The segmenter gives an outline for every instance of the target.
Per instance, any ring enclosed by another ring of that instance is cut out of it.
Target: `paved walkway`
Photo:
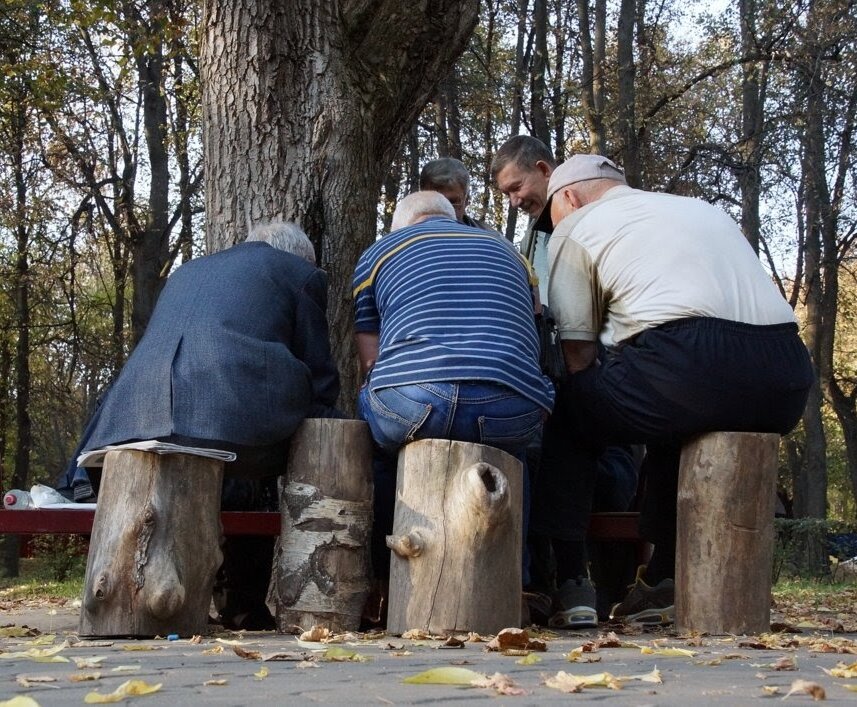
[[[200,642],[155,640],[143,641],[119,640],[76,643],[77,608],[70,607],[0,610],[0,624],[26,625],[57,636],[54,647],[70,640],[71,645],[54,654],[70,662],[37,662],[31,657],[7,657],[10,653],[51,648],[50,643],[32,645],[33,637],[0,638],[0,700],[26,694],[42,705],[82,703],[89,692],[110,693],[129,678],[163,686],[149,696],[128,698],[150,706],[209,703],[231,705],[280,703],[301,704],[389,704],[460,703],[502,699],[529,705],[576,700],[608,700],[615,705],[740,705],[786,694],[798,678],[822,685],[829,703],[856,703],[857,694],[843,687],[857,680],[832,677],[822,670],[857,663],[857,635],[816,632],[790,633],[750,640],[739,638],[683,638],[668,634],[646,633],[618,635],[617,640],[636,646],[616,647],[607,630],[563,633],[558,639],[547,635],[547,651],[534,653],[539,661],[522,665],[522,656],[488,652],[485,643],[465,642],[463,648],[441,648],[441,640],[410,640],[388,636],[348,637],[339,643],[311,643],[272,633],[216,634],[202,638]],[[509,677],[525,694],[501,698],[495,688],[408,684],[403,680],[426,670],[444,667],[464,668],[489,676],[499,672]],[[565,694],[545,684],[560,671],[580,677],[606,672],[616,677],[651,674],[657,668],[663,683],[628,680],[617,690],[601,687],[585,687],[577,694]],[[596,662],[569,662],[568,653],[586,644],[597,649],[579,657]],[[802,692],[789,697],[789,702],[808,703],[813,697]],[[73,682],[81,674],[100,674],[95,681]],[[253,651],[266,658],[278,653],[286,660],[258,660]],[[250,658],[239,657],[234,648],[249,652]],[[668,655],[677,648],[694,654]],[[823,652],[849,649],[852,653]],[[640,647],[656,652],[644,654]]]

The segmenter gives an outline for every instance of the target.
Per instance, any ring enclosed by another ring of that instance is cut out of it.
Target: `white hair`
[[[294,223],[277,220],[275,221],[259,223],[250,230],[246,241],[258,241],[267,243],[277,249],[302,257],[312,263],[316,264],[315,250],[310,240],[301,228]]]
[[[455,220],[456,216],[453,206],[448,199],[438,192],[426,190],[417,192],[404,197],[396,206],[391,225],[391,230],[395,230],[418,223],[432,216],[446,217]]]

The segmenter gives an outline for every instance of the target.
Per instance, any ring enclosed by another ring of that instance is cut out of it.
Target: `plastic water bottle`
[[[4,494],[3,501],[4,508],[8,510],[27,510],[37,508],[30,493],[26,491],[17,489],[13,489],[8,491]]]
[[[66,498],[54,489],[42,484],[37,484],[32,486],[29,493],[33,503],[34,507],[39,508],[49,505],[68,504],[74,502]]]

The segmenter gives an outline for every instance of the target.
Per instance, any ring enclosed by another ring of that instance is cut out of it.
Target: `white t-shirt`
[[[721,209],[698,199],[638,190],[622,185],[610,189],[600,199],[575,211],[558,224],[549,243],[549,299],[562,339],[592,341],[600,337],[605,346],[613,346],[645,330],[673,320],[694,317],[711,317],[756,325],[770,325],[796,321],[791,309],[762,266],[737,224]]]

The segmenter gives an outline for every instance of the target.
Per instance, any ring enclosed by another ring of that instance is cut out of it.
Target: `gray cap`
[[[550,233],[553,229],[550,213],[551,201],[553,196],[559,189],[578,182],[596,179],[606,178],[626,184],[624,170],[616,165],[612,160],[601,155],[585,154],[576,154],[556,168],[552,173],[549,180],[545,207],[534,224],[534,229]]]
[[[601,155],[585,154],[577,154],[557,167],[550,176],[547,193],[548,200],[561,188],[578,182],[604,178],[626,183],[624,171],[611,160]]]

